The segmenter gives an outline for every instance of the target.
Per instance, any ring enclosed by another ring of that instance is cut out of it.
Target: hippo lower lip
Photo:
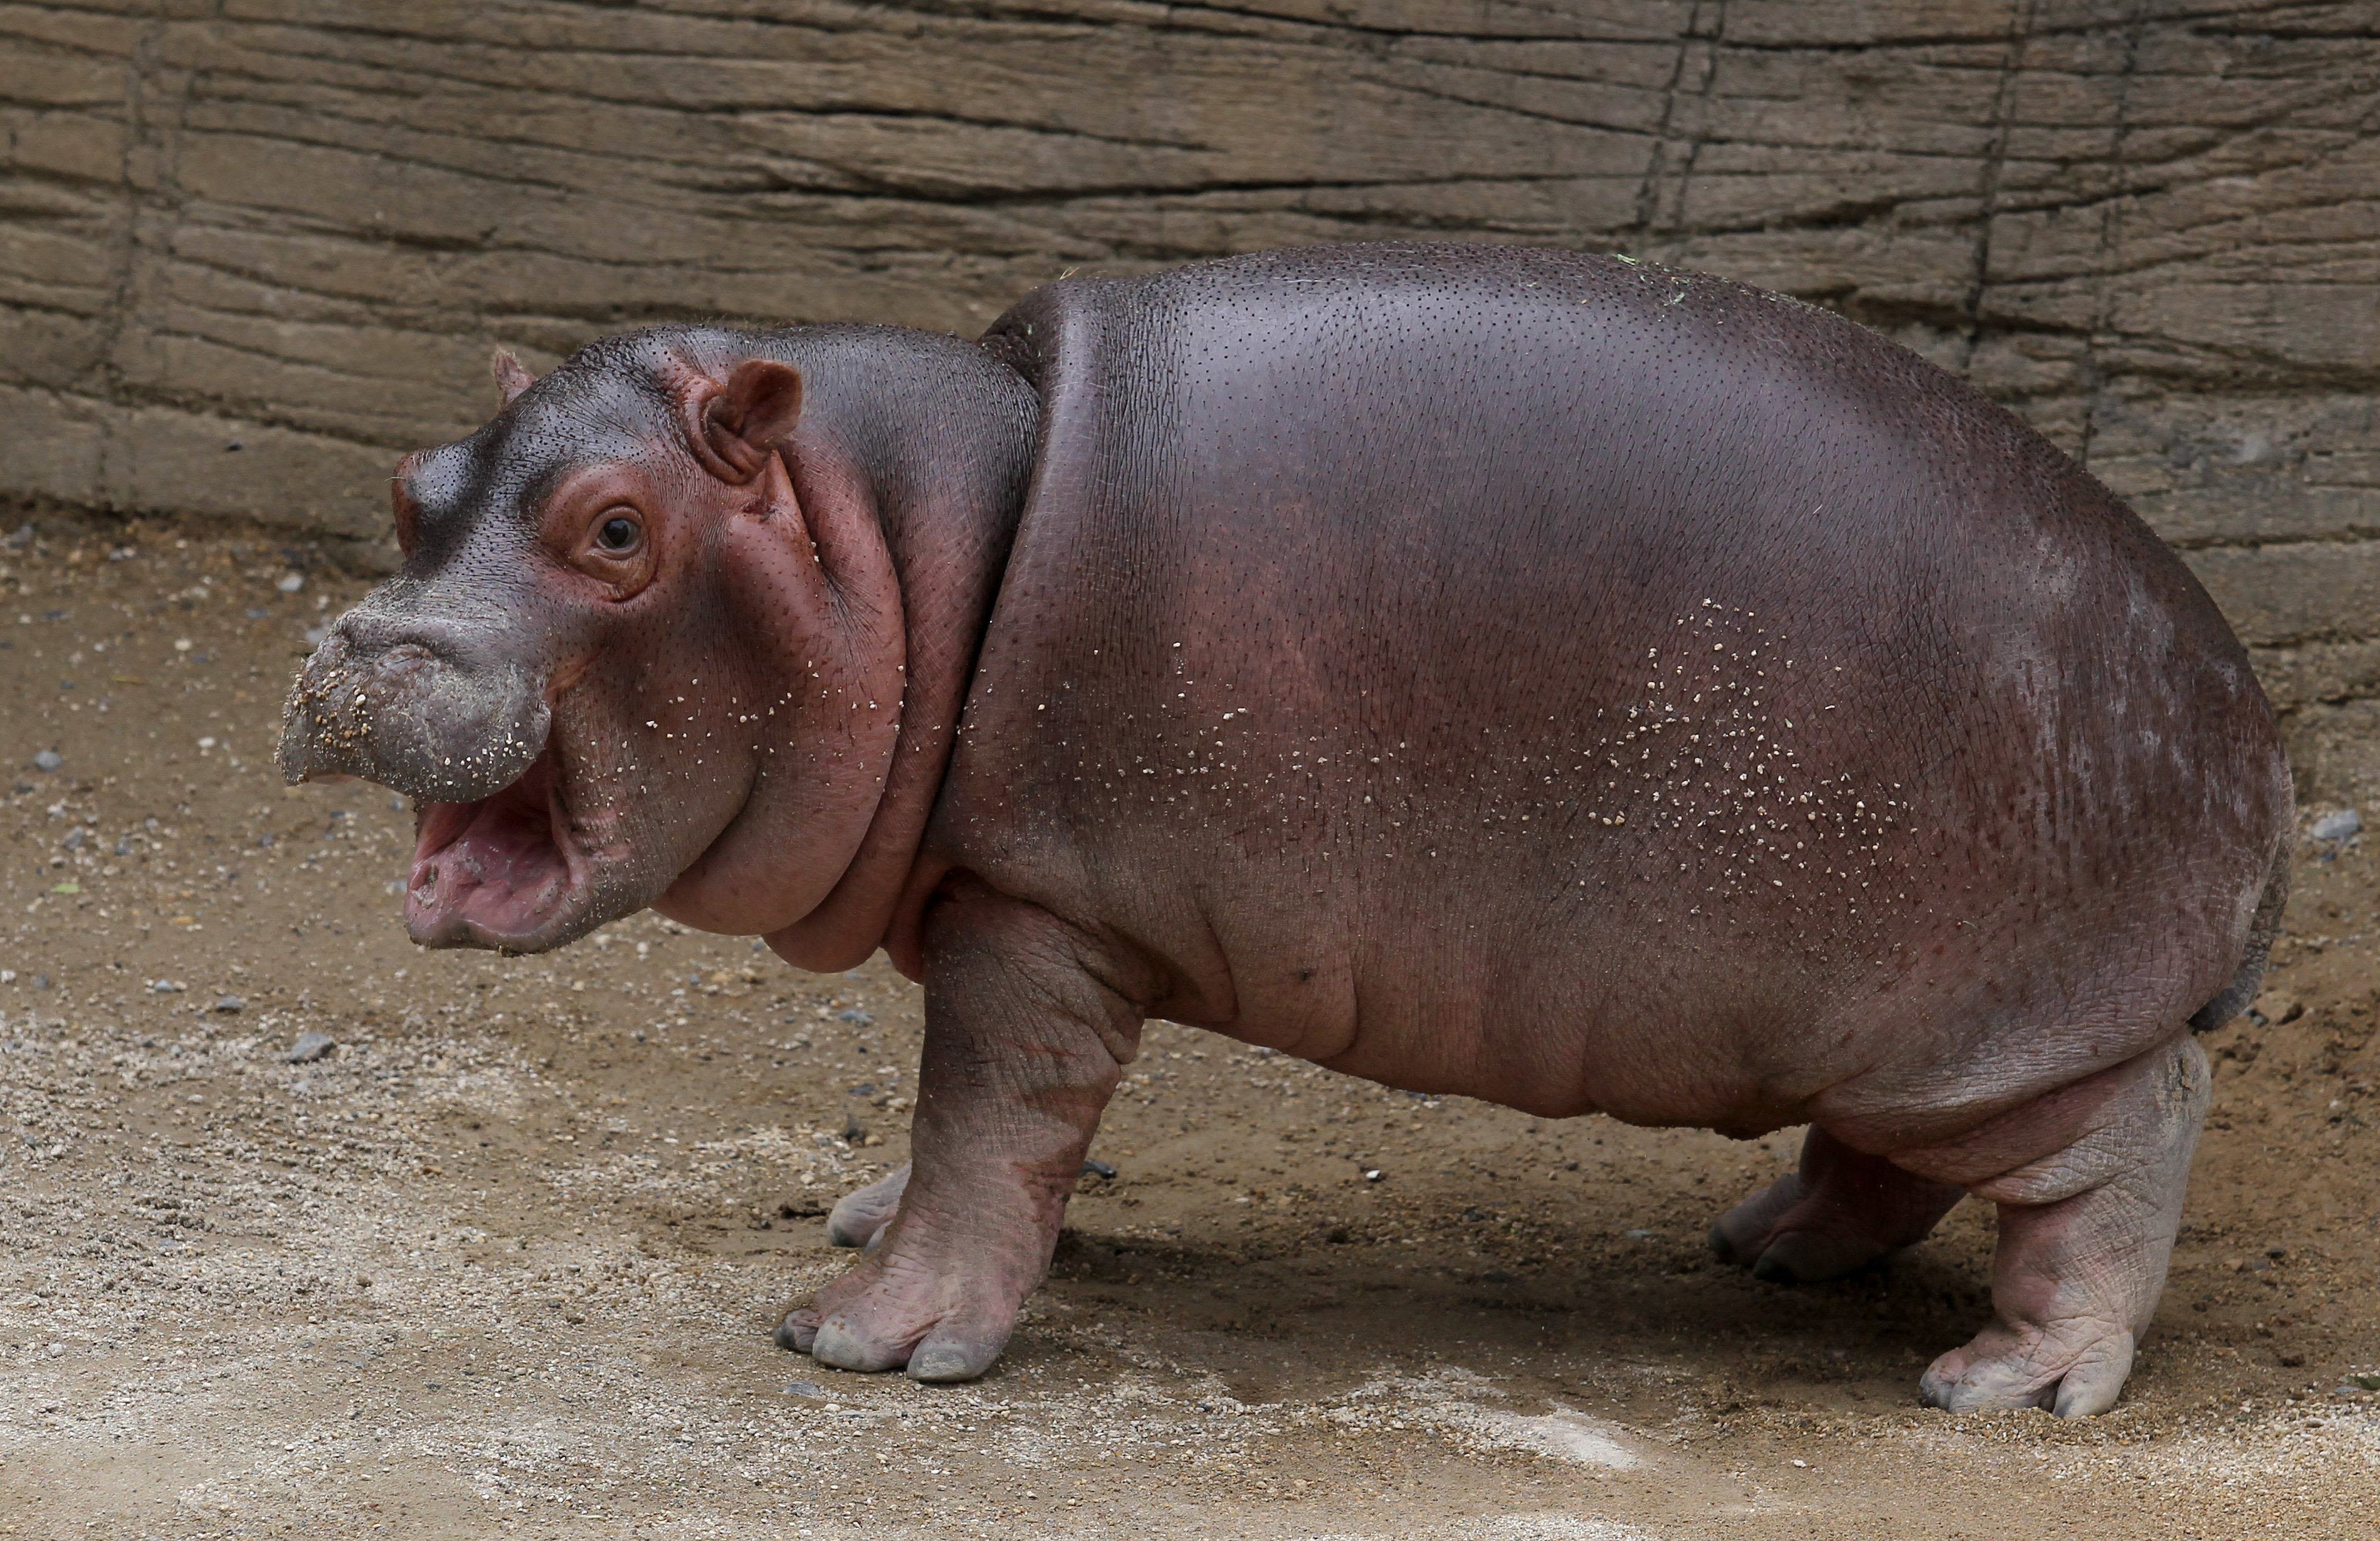
[[[508,948],[527,947],[554,921],[566,901],[581,890],[583,870],[562,804],[556,754],[549,746],[520,778],[493,795],[473,802],[428,804],[420,811],[417,849],[407,888],[406,918],[415,940],[430,946],[468,942]]]

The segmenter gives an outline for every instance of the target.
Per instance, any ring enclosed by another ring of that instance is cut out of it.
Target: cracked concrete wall
[[[1972,378],[2075,453],[2184,550],[2249,641],[2319,775],[2337,782],[2380,721],[2380,460],[2373,391],[2380,323],[2380,5],[2272,0],[666,0],[642,5],[415,0],[41,0],[0,6],[0,493],[125,510],[225,513],[366,540],[383,528],[382,479],[399,451],[468,430],[490,406],[483,359],[497,340],[541,365],[598,332],[667,318],[879,319],[967,332],[1062,268],[1122,271],[1284,243],[1397,237],[1547,242],[1625,250],[1789,291],[1850,313]]]

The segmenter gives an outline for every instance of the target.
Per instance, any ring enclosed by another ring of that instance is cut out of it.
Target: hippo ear
[[[501,391],[503,404],[507,405],[537,381],[537,377],[525,368],[510,350],[498,346],[493,351],[491,359],[492,372]]]
[[[774,359],[755,358],[739,365],[725,384],[700,399],[691,425],[694,451],[713,472],[737,485],[752,479],[793,431],[800,417],[804,386],[798,370]]]

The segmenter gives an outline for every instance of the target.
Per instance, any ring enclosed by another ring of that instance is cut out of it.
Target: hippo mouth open
[[[563,780],[555,750],[550,743],[517,780],[489,797],[470,802],[424,804],[419,811],[417,847],[407,892],[406,918],[414,941],[430,946],[472,945],[522,953],[552,945],[584,903],[590,864],[576,838],[562,795]]]

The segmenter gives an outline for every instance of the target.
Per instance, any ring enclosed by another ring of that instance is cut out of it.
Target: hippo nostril
[[[292,695],[281,761],[292,780],[332,773],[360,775],[431,803],[466,803],[485,798],[516,780],[545,745],[551,718],[540,683],[504,653],[508,636],[499,628],[397,612],[368,602],[342,618],[302,674]]]

